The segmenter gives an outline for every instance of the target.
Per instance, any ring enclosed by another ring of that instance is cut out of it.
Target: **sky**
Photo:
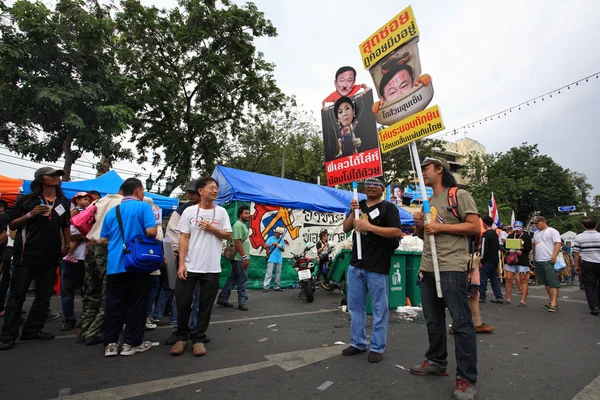
[[[305,109],[313,112],[317,122],[322,99],[334,90],[333,81],[336,69],[343,65],[351,65],[358,71],[357,82],[373,86],[370,75],[362,67],[358,45],[404,8],[411,4],[420,32],[419,48],[423,72],[432,75],[435,94],[431,105],[437,104],[440,108],[445,126],[450,129],[458,128],[593,74],[600,72],[600,31],[597,27],[597,16],[600,11],[600,1],[580,0],[568,3],[556,1],[422,1],[416,2],[383,0],[376,3],[354,0],[310,0],[296,1],[258,0],[254,2],[277,29],[278,37],[258,39],[256,44],[266,60],[276,64],[275,77],[283,93],[295,96]],[[509,114],[443,138],[453,140],[467,136],[482,143],[489,153],[503,152],[524,142],[537,143],[541,153],[548,155],[565,168],[585,173],[593,187],[592,194],[600,194],[600,169],[594,166],[600,150],[600,140],[596,139],[600,122],[600,79],[595,76],[584,82]],[[1,164],[3,173],[22,178],[31,177],[33,170]],[[169,8],[177,4],[171,0],[142,0],[143,4]],[[119,163],[116,167],[123,170],[141,171],[140,166],[129,163]],[[90,171],[92,158],[88,156],[75,169]],[[0,160],[19,161],[0,156]],[[80,178],[90,178],[82,173]]]

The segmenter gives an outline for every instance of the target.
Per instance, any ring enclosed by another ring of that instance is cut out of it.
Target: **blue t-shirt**
[[[135,236],[141,235],[145,235],[146,229],[156,227],[156,220],[151,206],[143,201],[126,199],[119,205],[122,220],[125,240],[126,243]],[[125,272],[124,263],[123,244],[123,240],[116,215],[116,207],[108,211],[104,219],[100,236],[108,240],[108,254],[106,275],[116,274]]]
[[[270,236],[266,242],[267,248],[269,248],[271,252],[269,257],[268,262],[279,264],[282,264],[282,250],[274,245],[280,243],[285,250],[285,241],[281,236],[278,240],[275,236]],[[272,244],[274,246],[268,246]]]

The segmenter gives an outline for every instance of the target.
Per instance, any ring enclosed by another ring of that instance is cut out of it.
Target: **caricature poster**
[[[373,92],[366,84],[356,84],[356,70],[349,66],[343,66],[336,71],[334,79],[334,91],[323,100],[322,121],[326,167],[327,185],[332,186],[382,175],[381,158],[375,116],[372,112],[373,104]]]

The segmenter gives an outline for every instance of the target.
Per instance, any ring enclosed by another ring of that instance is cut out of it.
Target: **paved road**
[[[367,363],[366,354],[350,357],[340,356],[342,346],[333,344],[338,341],[349,343],[349,317],[339,310],[340,294],[316,293],[315,302],[310,304],[297,297],[298,290],[291,289],[281,293],[250,291],[250,312],[216,307],[209,331],[212,342],[207,345],[208,354],[201,358],[192,357],[190,346],[187,353],[179,357],[169,356],[169,347],[161,343],[170,335],[170,327],[159,324],[159,329],[147,333],[147,340],[162,342],[146,353],[128,357],[103,358],[103,347],[76,344],[73,334],[57,332],[61,320],[49,322],[45,330],[62,335],[49,342],[19,342],[14,349],[0,353],[3,380],[2,399],[52,399],[69,394],[75,399],[237,399],[250,400],[304,398],[335,399],[450,399],[454,383],[453,373],[447,377],[416,377],[402,369],[421,362],[427,345],[427,333],[422,321],[411,322],[400,319],[395,313],[389,326],[387,347],[384,360],[378,364]],[[533,288],[527,309],[486,303],[481,308],[484,321],[496,327],[496,333],[478,336],[479,370],[478,399],[571,399],[588,386],[588,394],[582,393],[578,400],[600,399],[600,380],[589,386],[600,373],[600,318],[589,315],[583,292],[576,287],[568,287],[561,291],[560,312],[553,314],[539,308],[545,301],[543,288]],[[451,372],[456,367],[452,350],[449,360]],[[53,299],[54,310],[59,310],[59,299]],[[449,336],[449,347],[453,349],[453,338]]]

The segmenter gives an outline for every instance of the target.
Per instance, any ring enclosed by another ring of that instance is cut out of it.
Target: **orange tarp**
[[[0,199],[5,200],[8,204],[10,206],[14,205],[17,197],[20,193],[23,182],[23,180],[11,178],[6,176],[0,175]]]

